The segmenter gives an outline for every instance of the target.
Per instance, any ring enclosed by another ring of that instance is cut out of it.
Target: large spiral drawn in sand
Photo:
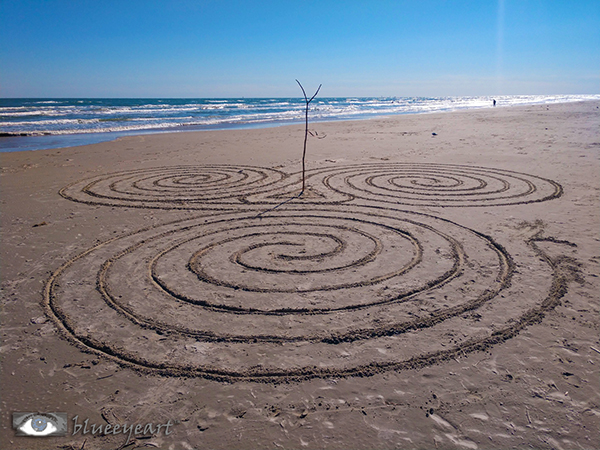
[[[373,374],[379,371],[420,367],[504,341],[555,305],[558,295],[553,290],[552,267],[524,243],[520,251],[530,254],[536,280],[514,271],[515,262],[505,249],[489,237],[452,222],[426,214],[393,209],[320,205],[296,205],[257,217],[256,211],[209,213],[148,228],[100,243],[67,262],[49,278],[44,295],[47,312],[70,340],[83,349],[106,356],[134,369],[168,375],[198,376],[223,380],[280,381],[284,380]]]
[[[414,163],[378,163],[373,164],[335,165],[307,171],[309,192],[300,200],[304,203],[329,204],[379,204],[409,206],[466,207],[503,206],[547,201],[562,196],[562,187],[555,181],[529,174],[500,169],[452,164]],[[181,166],[132,170],[103,175],[78,181],[67,186],[59,191],[63,197],[83,203],[148,208],[197,210],[239,208],[245,205],[276,204],[298,194],[301,186],[301,173],[285,173],[280,170],[247,166],[211,165],[207,166]]]

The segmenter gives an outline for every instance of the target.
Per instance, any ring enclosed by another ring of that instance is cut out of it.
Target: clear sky
[[[322,82],[321,96],[441,96],[519,94],[600,94],[600,0],[353,0],[337,1],[273,0],[0,0],[0,97],[275,97],[300,96],[296,78],[311,92]]]

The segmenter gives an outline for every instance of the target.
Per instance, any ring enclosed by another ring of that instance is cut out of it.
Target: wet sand
[[[172,424],[169,436],[162,431],[134,436],[126,448],[301,448],[364,449],[407,448],[598,448],[600,351],[598,297],[600,266],[599,102],[580,102],[312,124],[307,155],[306,189],[300,197],[303,126],[136,136],[90,146],[1,154],[2,288],[2,448],[121,449],[128,436],[73,433],[73,416],[97,425]],[[16,438],[11,424],[13,411],[68,412],[70,430],[65,438]]]

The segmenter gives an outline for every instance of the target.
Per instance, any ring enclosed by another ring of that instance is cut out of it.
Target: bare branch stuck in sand
[[[306,104],[305,115],[305,128],[304,143],[302,161],[302,189],[299,196],[302,196],[305,190],[305,163],[307,143],[308,133],[309,133],[308,126],[308,116],[309,106],[310,102],[314,99],[320,90],[323,84],[320,84],[313,96],[309,100],[306,94],[305,90],[300,82],[296,79],[297,82],[301,89],[303,93]]]

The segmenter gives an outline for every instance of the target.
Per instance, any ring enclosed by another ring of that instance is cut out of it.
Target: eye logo
[[[64,436],[67,432],[67,413],[32,413],[20,412],[18,413],[13,413],[13,427],[16,431],[16,436],[42,437],[59,436]]]
[[[48,420],[44,417],[37,417],[32,420],[32,425],[31,425],[34,430],[38,432],[43,432],[46,428],[48,424]],[[52,424],[51,427],[53,427]]]

